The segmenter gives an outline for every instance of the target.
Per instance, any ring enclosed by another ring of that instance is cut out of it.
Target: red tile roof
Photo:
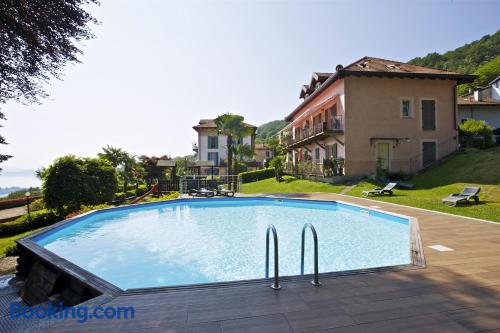
[[[322,83],[320,87],[312,91],[308,97],[305,96],[307,91],[301,90],[301,98],[305,97],[305,99],[296,109],[284,119],[290,122],[294,115],[298,113],[309,100],[323,91],[327,87],[338,79],[348,76],[353,76],[398,77],[419,78],[442,79],[449,79],[457,81],[460,84],[474,81],[475,76],[437,69],[414,65],[391,60],[371,57],[364,57],[345,67],[337,66],[337,71],[333,73]],[[312,90],[314,87],[310,87]]]
[[[215,123],[215,119],[201,119],[197,125],[193,126],[193,129],[212,128],[217,128],[217,126]],[[257,129],[257,127],[256,126],[245,123],[244,123],[246,127]]]

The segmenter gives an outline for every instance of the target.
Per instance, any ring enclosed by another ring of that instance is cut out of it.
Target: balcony
[[[328,121],[321,124],[310,128],[306,127],[302,128],[295,133],[295,138],[289,138],[283,143],[289,148],[294,148],[302,146],[325,138],[332,135],[339,134],[343,133],[344,129],[343,118],[342,116],[335,116]]]

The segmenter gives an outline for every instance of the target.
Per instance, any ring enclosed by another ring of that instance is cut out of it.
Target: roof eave
[[[350,71],[344,69],[335,73],[329,78],[316,90],[309,96],[287,116],[285,118],[286,121],[292,121],[294,115],[304,107],[311,100],[327,88],[331,84],[337,80],[350,75],[358,76],[392,77],[434,79],[448,79],[457,81],[457,84],[469,83],[473,82],[476,77],[475,75],[463,74],[454,74],[422,73],[412,73],[390,72],[370,72]]]

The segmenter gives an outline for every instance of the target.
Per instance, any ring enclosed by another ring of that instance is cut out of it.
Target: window
[[[315,151],[315,160],[318,161],[320,160],[320,148],[316,148]]]
[[[218,136],[208,136],[208,149],[218,149]]]
[[[238,138],[237,140],[237,144],[240,145],[244,144],[243,143],[243,138]]]
[[[427,131],[435,131],[436,129],[436,101],[434,100],[422,100],[421,102],[422,118],[422,130]]]
[[[332,156],[333,158],[337,158],[338,156],[338,146],[337,144],[333,144],[332,147]]]
[[[270,156],[270,151],[266,151],[266,158],[269,158]]]
[[[218,152],[208,152],[208,156],[207,156],[209,161],[214,161],[214,165],[217,166],[219,161],[219,156]]]
[[[412,105],[413,104],[411,99],[403,98],[405,99],[401,99],[401,110],[400,110],[402,119],[403,118],[411,118],[413,114]]]

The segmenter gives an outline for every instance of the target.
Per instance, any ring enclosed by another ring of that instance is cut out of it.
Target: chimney
[[[474,92],[474,100],[477,102],[482,100],[482,90],[480,89],[475,89]]]

